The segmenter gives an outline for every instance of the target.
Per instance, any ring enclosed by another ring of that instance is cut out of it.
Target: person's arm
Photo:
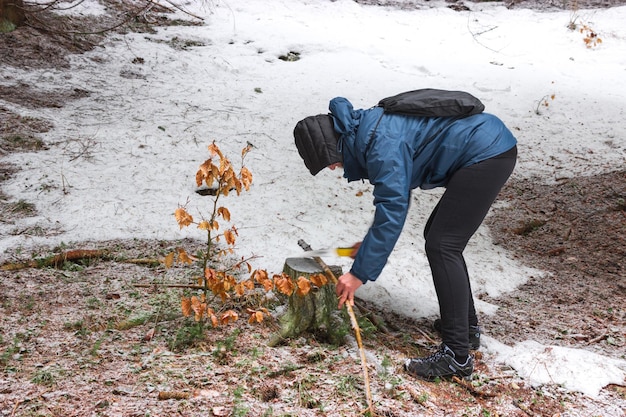
[[[373,222],[363,240],[350,272],[364,282],[376,280],[380,274],[401,233],[408,212],[410,196],[410,189],[412,170],[412,153],[408,146],[400,139],[381,137],[376,140],[367,156],[367,167],[370,181],[374,186],[373,192],[375,211]]]

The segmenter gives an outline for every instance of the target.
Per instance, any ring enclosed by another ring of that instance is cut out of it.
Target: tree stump
[[[281,328],[279,332],[270,342],[270,346],[275,346],[287,340],[298,336],[306,332],[311,333],[320,340],[336,345],[344,344],[344,339],[350,328],[345,316],[337,308],[338,301],[335,292],[335,284],[329,283],[319,288],[315,287],[305,296],[300,296],[294,293],[289,297],[287,310],[280,320]],[[306,278],[316,274],[324,274],[320,265],[311,258],[287,258],[282,271],[295,281],[302,276]],[[342,274],[341,267],[331,266],[331,271],[338,277]]]

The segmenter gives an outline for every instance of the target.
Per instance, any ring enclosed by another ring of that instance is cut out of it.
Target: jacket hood
[[[299,153],[310,173],[314,176],[323,169],[335,163],[339,163],[343,162],[341,152],[338,148],[338,144],[340,136],[335,130],[333,121],[331,115],[317,115],[315,116],[310,116],[298,122],[294,130],[295,143]]]
[[[350,101],[343,97],[336,97],[330,101],[329,107],[335,123],[335,129],[340,135],[339,144],[339,148],[343,156],[343,161],[344,177],[349,181],[368,179],[365,157],[367,146],[372,137],[358,137],[359,133],[359,128],[363,122],[364,117],[369,120],[371,117],[365,117],[366,113],[371,114],[377,119],[382,112],[382,108],[367,111],[361,110],[354,110],[353,106]]]

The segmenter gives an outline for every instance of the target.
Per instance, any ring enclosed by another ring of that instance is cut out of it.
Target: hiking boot
[[[455,376],[461,378],[468,379],[472,376],[474,361],[472,355],[468,355],[467,360],[462,365],[456,361],[454,352],[448,348],[445,344],[441,344],[439,350],[430,356],[422,358],[408,359],[405,363],[404,368],[410,374],[428,381],[432,381],[438,378],[451,378]]]
[[[471,350],[478,350],[480,347],[480,341],[481,331],[480,326],[473,326],[469,325],[469,346]],[[433,323],[433,329],[439,333],[441,333],[441,319],[436,319]]]

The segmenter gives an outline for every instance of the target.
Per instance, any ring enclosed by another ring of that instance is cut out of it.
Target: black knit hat
[[[342,162],[342,157],[340,153],[337,149],[337,145],[339,138],[339,134],[335,131],[331,115],[317,115],[315,116],[310,116],[298,122],[294,130],[295,143],[299,153],[312,175],[316,175],[321,170],[333,164]]]

